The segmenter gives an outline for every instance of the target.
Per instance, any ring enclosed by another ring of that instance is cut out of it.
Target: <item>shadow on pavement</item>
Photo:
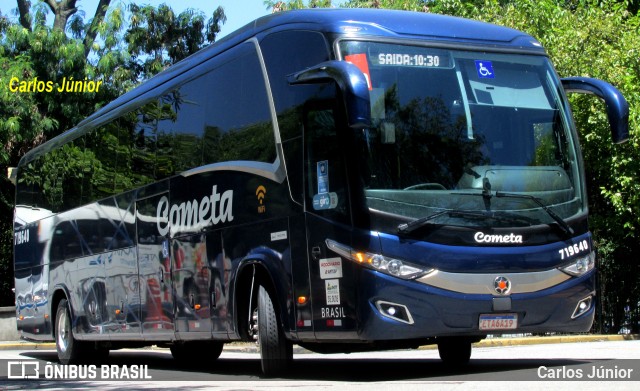
[[[324,358],[330,356],[306,355],[296,355],[287,376],[263,380],[271,380],[351,381],[356,382],[399,381],[415,380],[428,381],[462,381],[539,380],[538,370],[542,365],[548,368],[565,367],[578,368],[592,366],[594,362],[602,362],[607,360],[535,359],[472,359],[468,365],[457,367],[447,366],[438,359],[406,359],[398,358],[392,359],[364,358],[360,357],[344,359]],[[147,365],[153,381],[244,381],[259,380],[262,376],[260,362],[254,355],[249,358],[222,358],[208,362],[204,359],[196,365],[175,361],[167,351],[142,350],[138,352],[129,351],[123,352],[113,351],[103,365],[133,366]],[[55,351],[22,352],[23,357],[54,363],[58,363]]]

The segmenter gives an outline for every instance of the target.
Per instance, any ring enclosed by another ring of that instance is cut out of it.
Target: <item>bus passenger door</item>
[[[168,192],[147,198],[137,200],[136,207],[137,242],[138,262],[141,299],[141,313],[142,331],[144,339],[171,339],[174,331],[174,310],[172,290],[170,244],[168,237],[168,233],[160,232],[160,229],[168,229],[168,220],[156,214],[162,202],[168,204]]]
[[[313,326],[316,339],[334,339],[355,337],[356,328],[355,297],[355,275],[350,264],[327,248],[326,240],[330,239],[347,245],[351,245],[351,215],[344,148],[347,129],[339,129],[339,124],[344,123],[342,112],[334,99],[306,105],[304,119],[304,154],[305,200],[309,269],[312,304],[312,312]]]

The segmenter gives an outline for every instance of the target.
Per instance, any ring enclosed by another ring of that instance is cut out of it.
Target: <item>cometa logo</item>
[[[478,243],[523,243],[522,235],[516,235],[512,233],[503,235],[488,235],[482,232],[477,232],[474,236],[474,240]]]
[[[196,199],[178,204],[169,205],[169,201],[167,197],[163,196],[158,203],[157,212],[157,227],[160,235],[165,236],[170,232],[173,234],[180,231],[198,230],[210,225],[215,225],[221,223],[233,221],[233,190],[227,190],[221,194],[217,192],[217,185],[213,185],[211,196],[205,196],[199,201]]]

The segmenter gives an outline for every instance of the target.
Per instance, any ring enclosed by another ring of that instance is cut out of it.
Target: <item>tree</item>
[[[219,6],[208,19],[201,11],[187,10],[177,15],[165,4],[156,7],[131,5],[127,9],[122,5],[110,6],[111,0],[100,0],[92,19],[86,20],[78,10],[78,0],[17,0],[18,20],[16,24],[0,13],[0,137],[3,147],[0,151],[0,167],[16,166],[20,158],[30,149],[72,127],[99,108],[147,78],[215,41],[221,25],[226,19],[223,9]],[[13,305],[13,295],[9,290],[13,285],[12,233],[13,185],[3,176],[0,187],[0,270],[0,305]],[[85,93],[54,93],[65,79],[102,81],[102,87],[97,91]],[[81,170],[82,159],[92,158],[79,150],[62,151],[60,158],[67,159],[66,170]],[[47,24],[47,16],[51,12],[54,16],[52,25]],[[51,91],[46,91],[47,82],[51,82]],[[59,184],[52,183],[53,192]]]
[[[309,1],[298,0],[280,1],[266,0],[263,2],[267,9],[271,9],[273,13],[291,10],[307,8],[332,8],[332,0],[307,0]]]
[[[219,7],[207,22],[203,13],[195,10],[186,10],[177,16],[167,4],[162,4],[156,8],[151,6],[139,6],[131,3],[129,10],[132,16],[130,20],[130,27],[125,34],[125,38],[132,56],[139,57],[144,54],[149,54],[148,58],[142,62],[142,66],[144,75],[152,75],[202,48],[204,44],[213,42],[220,31],[220,24],[224,23],[226,19],[223,9]]]

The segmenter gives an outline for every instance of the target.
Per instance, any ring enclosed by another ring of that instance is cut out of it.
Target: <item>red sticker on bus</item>
[[[367,59],[367,55],[364,53],[357,54],[349,55],[345,56],[345,60],[352,63],[358,67],[364,74],[367,81],[368,86],[369,90],[373,90],[372,85],[370,73]]]

